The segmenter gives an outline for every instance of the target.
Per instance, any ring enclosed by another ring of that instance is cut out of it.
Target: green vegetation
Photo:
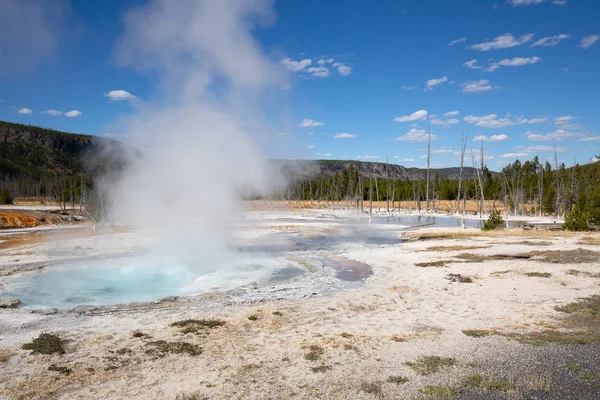
[[[529,277],[534,277],[549,278],[552,276],[552,275],[553,274],[544,272],[545,273],[539,272],[529,272],[524,274]]]
[[[214,319],[203,319],[199,320],[193,319],[188,319],[186,320],[178,321],[169,325],[173,327],[181,328],[181,333],[188,334],[186,333],[202,334],[207,330],[212,329],[223,326],[226,322],[222,320]]]
[[[65,352],[62,345],[62,342],[58,336],[46,333],[42,333],[36,338],[31,341],[31,342],[23,344],[21,347],[26,350],[31,350],[32,354],[64,354]]]
[[[494,208],[492,212],[484,223],[482,230],[487,231],[494,230],[500,227],[504,224],[504,221],[501,216],[499,212]]]
[[[429,385],[420,390],[420,392],[425,395],[434,397],[434,398],[442,400],[451,400],[458,399],[460,394],[460,390],[450,387]]]
[[[259,316],[256,314],[252,314],[247,317],[250,321],[255,321],[259,319]]]
[[[457,362],[452,358],[448,358],[436,356],[426,356],[421,358],[415,362],[407,362],[406,365],[407,365],[416,372],[421,375],[430,375],[439,372],[444,368],[454,366]]]
[[[316,361],[320,359],[321,355],[325,354],[324,353],[324,348],[318,345],[310,345],[308,348],[309,352],[304,356],[306,360],[312,361]]]
[[[53,371],[58,372],[62,374],[69,375],[72,373],[72,369],[67,367],[61,366],[56,366],[55,364],[51,364],[48,368],[49,371]]]
[[[381,397],[382,395],[382,388],[380,383],[374,382],[373,383],[363,382],[361,385],[361,390],[366,393],[371,394],[377,397]]]
[[[149,339],[153,337],[152,336],[141,331],[137,330],[132,333],[132,337],[135,338]]]
[[[471,374],[467,379],[464,385],[467,388],[474,388],[482,390],[495,390],[505,392],[514,389],[514,384],[507,380],[500,380],[492,379],[484,375],[480,374]]]
[[[197,345],[187,342],[179,341],[181,342],[169,342],[162,340],[149,342],[148,341],[147,346],[151,348],[146,350],[146,354],[156,357],[163,357],[169,354],[185,354],[191,356],[197,356],[201,354],[203,350]]]
[[[388,383],[403,384],[409,381],[409,379],[405,377],[399,376],[390,376],[386,379]]]
[[[582,211],[575,205],[572,210],[568,213],[566,217],[563,225],[563,229],[571,231],[584,231],[588,230],[590,218],[588,213]]]
[[[13,204],[13,200],[12,196],[7,188],[3,188],[0,192],[0,204],[7,205]]]
[[[473,337],[478,337],[476,338],[488,336],[492,334],[492,332],[488,330],[462,330],[462,333],[468,336]]]

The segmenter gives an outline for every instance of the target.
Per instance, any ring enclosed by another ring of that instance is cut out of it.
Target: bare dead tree
[[[465,135],[464,128],[463,126],[462,134],[461,151],[460,168],[459,179],[458,190],[457,201],[456,212],[458,215],[460,205],[462,185],[462,180],[464,163],[464,159],[466,147],[466,141],[467,137]],[[464,212],[464,207],[463,209],[463,214]]]
[[[429,198],[430,176],[430,171],[431,149],[431,138],[430,129],[430,125],[429,123],[428,132],[428,142],[427,163],[427,174],[426,195],[426,214],[429,210]]]
[[[483,184],[484,178],[483,173],[484,165],[484,150],[483,141],[483,137],[482,135],[481,144],[481,177],[480,182],[481,196],[483,207],[484,213],[487,214],[487,208],[485,202],[484,189]]]

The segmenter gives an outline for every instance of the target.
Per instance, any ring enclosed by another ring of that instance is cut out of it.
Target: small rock
[[[22,302],[18,299],[10,299],[0,302],[0,309],[17,308],[21,303]]]

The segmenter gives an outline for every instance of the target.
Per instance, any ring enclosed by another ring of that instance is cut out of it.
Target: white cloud
[[[536,124],[543,123],[547,122],[547,118],[543,118],[537,117],[532,119],[520,118],[519,117],[518,122],[522,124]]]
[[[351,74],[352,72],[352,68],[348,66],[344,65],[341,65],[337,67],[339,75],[346,76]]]
[[[402,158],[399,156],[394,156],[395,159],[399,162],[414,162],[415,160],[416,159],[410,158]]]
[[[497,114],[490,114],[488,115],[479,117],[473,116],[466,116],[464,119],[465,122],[488,128],[501,128],[516,125],[516,122],[508,118],[498,118]]]
[[[504,67],[508,66],[513,67],[518,67],[539,62],[542,59],[538,57],[532,57],[524,58],[520,57],[516,57],[512,59],[504,59],[498,62],[491,63],[489,67],[484,70],[487,72],[492,72],[499,68],[504,66]]]
[[[334,62],[334,60],[333,58],[330,58],[326,59],[319,59],[318,62],[319,65],[330,64]]]
[[[499,156],[502,158],[512,158],[527,157],[530,155],[527,153],[521,152],[523,153],[509,153],[501,155]]]
[[[469,47],[474,50],[483,51],[488,51],[494,49],[510,48],[520,46],[531,41],[535,34],[527,34],[520,37],[516,39],[511,33],[504,33],[506,34],[497,37],[492,41],[473,45]]]
[[[568,131],[561,129],[555,131],[544,135],[535,133],[528,131],[526,133],[528,140],[535,141],[545,141],[556,140],[571,139],[577,136],[578,134]]]
[[[425,130],[412,128],[404,135],[396,138],[395,140],[400,141],[406,141],[423,142],[428,140],[428,135]],[[431,140],[436,140],[437,136],[431,133]]]
[[[441,78],[431,79],[429,79],[426,83],[426,89],[431,90],[435,86],[448,82],[448,78],[445,76]]]
[[[280,61],[281,65],[282,65],[287,69],[293,72],[298,72],[303,70],[312,64],[312,60],[310,59],[306,59],[298,61],[295,61],[289,58],[284,58],[284,59]]]
[[[532,152],[553,152],[555,148],[552,146],[545,146],[542,145],[538,146],[531,146],[523,150],[523,152],[531,153]],[[564,152],[568,151],[568,149],[563,147],[556,147],[556,151],[559,152]]]
[[[452,41],[447,45],[449,46],[453,46],[457,44],[466,42],[468,40],[464,37],[461,37],[457,39]]]
[[[306,69],[305,71],[311,75],[315,77],[324,78],[329,76],[330,72],[329,68],[322,66],[318,66],[320,67],[311,67]]]
[[[554,120],[555,124],[559,125],[566,124],[573,120],[577,118],[578,117],[572,116],[562,116],[558,117],[555,117]]]
[[[26,115],[32,114],[32,110],[28,108],[22,108],[18,110],[17,113],[22,114],[28,114]]]
[[[432,154],[445,154],[452,153],[453,151],[452,149],[444,148],[440,148],[438,149],[431,149],[430,152]]]
[[[533,43],[530,47],[535,47],[540,46],[547,47],[551,46],[555,46],[561,42],[563,40],[567,39],[571,36],[567,34],[560,34],[555,36],[545,37],[540,39]]]
[[[457,124],[461,121],[455,118],[451,118],[447,120],[443,120],[436,118],[432,118],[430,122],[434,125],[443,125],[445,126]]]
[[[326,157],[331,157],[333,156],[332,153],[315,153],[319,156]]]
[[[109,98],[112,101],[134,100],[138,98],[125,90],[113,90],[109,92],[104,95]]]
[[[333,136],[334,139],[352,139],[357,137],[357,135],[356,134],[342,133],[338,133]]]
[[[577,142],[585,142],[596,141],[600,141],[600,136],[596,136],[592,137],[589,137],[577,140]]]
[[[326,125],[322,122],[315,121],[311,119],[304,119],[299,123],[298,127],[316,127],[323,126]]]
[[[377,159],[380,157],[378,156],[368,155],[364,155],[362,156],[356,156],[355,158],[359,160],[370,160]]]
[[[306,148],[311,149],[315,148],[315,145],[307,145]]]
[[[508,138],[510,137],[504,134],[499,134],[501,135],[493,135],[489,137],[482,135],[474,137],[473,140],[475,142],[487,141],[492,142],[498,142],[506,140],[510,139]]]
[[[49,109],[50,110],[42,111],[42,114],[45,114],[53,116],[58,116],[63,114],[63,112],[57,110]]]
[[[314,132],[309,132],[306,134],[310,136],[314,135]]]
[[[552,3],[552,4],[561,6],[567,4],[567,1],[565,0],[553,0]]]
[[[581,46],[583,49],[587,49],[590,47],[599,40],[600,40],[600,35],[591,35],[584,37],[581,41]]]
[[[417,88],[417,86],[410,86],[402,85],[402,89],[407,90],[412,90]]]
[[[476,66],[477,60],[478,59],[474,59],[464,63],[463,66],[464,66],[470,69],[481,69],[484,67],[477,65]]]
[[[71,110],[73,111],[66,112],[64,115],[67,117],[71,118],[81,116],[82,114],[83,113],[78,110]]]
[[[449,117],[458,115],[459,113],[459,111],[449,111],[451,112],[447,112],[443,114],[445,117]]]
[[[480,93],[495,89],[499,87],[494,87],[490,85],[490,80],[480,80],[478,81],[468,81],[461,84],[463,87],[462,92],[469,93]]]
[[[426,119],[428,112],[425,110],[419,110],[410,115],[406,116],[397,117],[392,121],[399,122],[406,122],[421,121]]]
[[[547,0],[510,0],[511,4],[514,6],[529,5],[533,5],[542,3],[546,1]]]

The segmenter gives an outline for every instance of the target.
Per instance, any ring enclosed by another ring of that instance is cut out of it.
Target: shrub
[[[586,212],[581,211],[576,205],[568,214],[565,219],[563,226],[563,230],[574,231],[584,231],[588,230],[589,216]]]
[[[499,212],[495,209],[494,209],[488,218],[488,219],[484,224],[482,230],[487,231],[494,230],[504,224],[504,221],[501,216]]]
[[[13,199],[8,189],[6,188],[4,188],[0,193],[0,204],[13,204]]]

